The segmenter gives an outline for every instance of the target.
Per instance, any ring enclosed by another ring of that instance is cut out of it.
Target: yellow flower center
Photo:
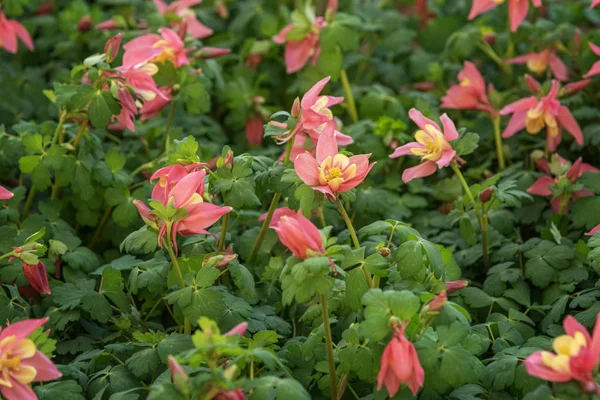
[[[165,40],[160,40],[155,42],[153,46],[155,48],[162,47],[162,53],[157,56],[150,61],[164,63],[168,61],[175,63],[176,59],[176,56],[173,48],[169,46],[168,42]]]
[[[22,339],[14,345],[11,344],[16,340],[16,336],[12,335],[0,341],[0,386],[12,387],[11,378],[23,384],[29,384],[35,379],[37,372],[35,368],[25,365],[21,365],[21,360],[32,357],[37,351],[34,343],[29,339]],[[3,350],[9,348],[11,350]]]
[[[553,344],[553,348],[556,354],[547,351],[542,352],[542,362],[547,366],[555,371],[569,373],[570,371],[570,358],[579,354],[582,347],[587,347],[587,342],[585,336],[580,332],[576,332],[574,336],[562,335],[554,339]]]
[[[471,86],[471,80],[467,78],[463,78],[460,82],[460,86],[464,87],[468,87]]]
[[[423,160],[438,161],[442,156],[444,151],[448,149],[449,145],[446,140],[443,134],[436,128],[433,125],[427,124],[424,130],[420,130],[415,133],[415,139],[425,147],[421,148],[415,148],[411,149],[413,154],[422,157]]]
[[[326,107],[329,101],[327,97],[325,96],[320,96],[315,103],[311,108],[314,111],[322,115],[326,116],[329,120],[333,120],[333,115],[331,110],[330,109]]]
[[[548,65],[548,61],[546,57],[540,56],[542,57],[537,57],[528,61],[527,64],[528,69],[533,72],[539,75],[543,73],[546,69]]]
[[[492,0],[497,4],[503,4],[505,0]]]
[[[322,186],[328,186],[334,192],[338,191],[341,185],[348,180],[353,179],[356,175],[356,164],[350,164],[350,161],[348,157],[342,154],[336,154],[333,158],[329,156],[319,165],[319,181]]]
[[[558,124],[556,118],[553,114],[548,111],[544,109],[540,105],[535,108],[531,109],[527,112],[526,123],[526,129],[528,133],[532,134],[536,134],[540,132],[544,127],[547,127],[551,136],[555,137],[558,136],[559,132]]]

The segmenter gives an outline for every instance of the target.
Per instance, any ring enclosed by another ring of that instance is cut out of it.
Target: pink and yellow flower
[[[579,381],[584,391],[600,393],[593,375],[594,370],[600,360],[600,313],[597,318],[592,338],[584,327],[572,316],[567,316],[563,323],[565,334],[555,338],[553,342],[553,352],[545,351],[536,351],[524,361],[528,374],[552,382],[567,382],[573,380]]]
[[[158,88],[158,90],[161,95],[158,95],[153,99],[149,101],[145,101],[140,111],[141,116],[140,120],[144,121],[152,118],[157,115],[162,111],[164,107],[170,103],[172,98],[172,86],[163,86]]]
[[[503,108],[500,113],[503,115],[513,114],[502,136],[504,138],[508,138],[525,128],[529,134],[538,134],[542,129],[546,128],[547,134],[547,147],[550,152],[554,152],[562,140],[561,133],[563,127],[574,138],[577,144],[583,145],[583,134],[577,122],[567,107],[561,104],[558,98],[560,87],[560,83],[554,79],[551,89],[548,94],[540,99],[534,96],[528,97],[517,101]]]
[[[0,46],[10,53],[16,53],[18,48],[18,40],[21,40],[29,50],[34,50],[34,45],[31,36],[22,24],[15,20],[11,20],[7,19],[4,13],[0,10]]]
[[[301,211],[296,212],[288,208],[280,208],[275,210],[274,214],[269,226],[276,231],[280,241],[298,258],[305,259],[312,256],[325,254],[325,250],[321,234],[317,227],[301,213]],[[266,214],[259,219],[264,221]]]
[[[560,170],[552,170],[548,161],[544,158],[538,159],[536,163],[539,169],[548,175],[539,178],[528,188],[527,192],[534,195],[552,197],[551,205],[554,212],[559,214],[563,214],[569,212],[569,202],[571,199],[576,200],[583,197],[593,196],[593,192],[585,188],[572,192],[560,193],[556,196],[552,187],[564,181],[571,184],[575,184],[577,179],[581,177],[583,173],[588,172],[600,173],[600,170],[589,164],[583,163],[581,156],[565,173],[565,169],[570,163],[565,159],[556,154]]]
[[[528,70],[536,74],[540,75],[544,73],[549,66],[554,76],[557,80],[564,81],[568,81],[568,68],[560,59],[556,54],[556,49],[546,49],[538,53],[534,52],[507,60],[506,63],[511,64],[527,64]]]
[[[294,167],[298,175],[303,181],[307,185],[323,193],[329,197],[335,199],[338,193],[344,192],[354,188],[363,182],[369,172],[375,163],[369,164],[369,160],[370,154],[365,154],[348,157],[346,155],[338,153],[338,148],[333,130],[328,130],[322,134],[317,144],[316,151],[316,158],[308,152],[300,155],[294,160]]]
[[[310,29],[303,38],[299,40],[295,39],[288,39],[288,36],[294,28],[294,24],[290,24],[283,28],[278,35],[273,37],[273,41],[278,44],[286,44],[285,53],[285,61],[287,73],[290,74],[298,71],[304,67],[309,60],[314,67],[321,52],[321,47],[319,37],[319,31],[326,26],[326,22],[323,17],[316,17],[313,24]]]
[[[493,115],[497,115],[497,111],[491,106],[488,98],[486,85],[482,76],[473,63],[466,61],[464,67],[457,77],[460,83],[449,88],[446,95],[442,99],[441,108],[473,110],[478,110],[487,112]]]
[[[123,46],[125,50],[122,69],[125,70],[136,69],[147,63],[161,63],[170,62],[177,68],[190,62],[183,42],[176,32],[168,28],[159,29],[159,34],[149,34],[141,36],[130,41]]]
[[[473,0],[473,4],[468,18],[471,20],[483,13],[495,8],[503,3],[508,2],[508,9],[511,31],[515,32],[527,16],[529,9],[529,0]],[[534,7],[542,7],[542,0],[532,0]]]
[[[197,39],[201,39],[212,35],[213,30],[204,25],[196,18],[196,13],[190,8],[202,2],[202,0],[177,0],[167,5],[163,0],[153,0],[154,3],[161,15],[173,14],[180,18],[185,24],[187,32],[189,32],[191,36]],[[178,25],[175,21],[172,25]]]
[[[456,153],[449,142],[458,139],[458,132],[452,120],[444,113],[440,118],[443,127],[443,131],[437,123],[423,116],[421,112],[414,108],[409,111],[409,116],[417,125],[420,129],[415,134],[416,142],[411,142],[397,148],[389,157],[394,158],[406,155],[415,155],[422,158],[423,162],[417,166],[406,169],[403,173],[402,178],[406,184],[413,179],[424,177],[434,174],[438,168],[447,167],[456,157]]]
[[[6,400],[36,400],[37,396],[29,385],[33,382],[43,382],[55,380],[61,377],[61,374],[49,358],[37,349],[35,343],[27,337],[49,320],[47,318],[20,321],[10,325],[0,331],[0,392]]]
[[[424,372],[413,344],[403,335],[409,322],[404,322],[394,328],[394,335],[384,350],[380,363],[380,369],[377,380],[378,390],[385,386],[390,397],[394,397],[399,391],[402,384],[406,384],[415,397],[424,382]]]

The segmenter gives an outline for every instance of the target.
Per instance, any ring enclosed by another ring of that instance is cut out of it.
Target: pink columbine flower
[[[183,165],[177,164],[164,167],[158,170],[150,177],[149,181],[152,182],[158,179],[157,183],[154,187],[152,193],[152,199],[160,202],[166,205],[171,191],[172,191],[176,184],[189,174],[198,170],[198,168],[207,164],[196,163],[194,164]],[[198,189],[200,194],[202,194],[204,190],[204,182],[203,179]]]
[[[153,0],[154,3],[161,15],[173,14],[180,18],[184,21],[187,29],[191,36],[197,39],[201,39],[212,35],[213,30],[204,25],[196,18],[196,13],[190,8],[202,2],[202,0],[178,0],[173,2],[168,5],[161,0]],[[179,25],[175,21],[172,25],[173,26]]]
[[[293,129],[282,134],[276,138],[279,144],[284,144],[299,133],[303,133],[307,135],[316,143],[322,133],[328,130],[334,130],[337,144],[343,146],[353,143],[352,138],[336,130],[334,118],[330,107],[339,104],[343,101],[343,97],[324,96],[320,94],[323,89],[331,78],[329,76],[317,82],[303,97],[300,102],[297,98],[292,108],[291,113],[292,117],[297,119],[297,123]],[[270,123],[274,125],[279,125],[275,122]]]
[[[401,325],[394,327],[394,334],[391,340],[386,347],[381,358],[380,367],[377,383],[379,391],[385,385],[390,397],[394,397],[398,392],[402,384],[406,384],[415,397],[424,382],[424,372],[413,344],[405,337],[404,332],[409,322],[404,321]]]
[[[414,108],[409,111],[409,116],[418,126],[421,129],[415,133],[416,142],[411,142],[395,149],[394,153],[389,156],[395,158],[406,155],[415,155],[420,157],[425,161],[414,167],[409,168],[404,171],[402,177],[403,181],[407,183],[413,179],[424,177],[434,174],[438,168],[447,167],[456,157],[456,153],[449,142],[458,139],[458,132],[452,120],[444,113],[440,118],[443,128],[443,134],[439,125],[435,122],[423,116],[421,112]]]
[[[18,322],[9,325],[0,331],[0,392],[6,400],[36,400],[37,396],[30,386],[30,382],[44,382],[59,379],[62,375],[49,358],[37,349],[35,343],[27,337],[35,330],[47,322],[48,318],[41,319],[31,319]]]
[[[447,294],[450,294],[468,286],[468,282],[465,280],[458,280],[456,281],[449,281],[445,282],[447,289]]]
[[[223,334],[223,336],[231,336],[236,335],[243,336],[247,330],[248,324],[247,322],[243,322],[238,324],[233,328],[229,331]]]
[[[264,123],[262,118],[260,115],[256,115],[247,119],[245,126],[245,132],[248,144],[251,146],[260,146],[263,136],[263,127]]]
[[[363,182],[369,172],[376,163],[369,164],[369,158],[371,154],[364,154],[348,157],[343,154],[339,154],[335,136],[333,130],[328,130],[322,134],[317,144],[316,151],[316,158],[308,152],[300,155],[294,160],[294,167],[298,175],[306,185],[310,186],[315,190],[322,192],[330,198],[335,199],[338,193],[342,193],[354,188]]]
[[[147,63],[154,63],[158,62],[163,63],[167,61],[171,62],[177,68],[190,62],[183,42],[176,32],[168,28],[159,29],[160,34],[149,34],[141,36],[130,41],[124,45],[125,52],[123,58],[123,64],[122,69],[126,70],[138,68]]]
[[[22,24],[15,20],[11,20],[7,19],[4,13],[0,10],[0,46],[10,53],[16,53],[18,48],[18,38],[22,41],[29,50],[34,50],[34,45],[31,36]]]
[[[570,199],[576,200],[583,197],[593,196],[592,192],[584,188],[571,193],[564,193],[555,197],[551,186],[558,185],[561,180],[565,179],[571,184],[575,184],[577,179],[581,177],[583,173],[588,172],[600,173],[600,170],[589,164],[582,163],[581,156],[564,174],[560,171],[551,171],[548,161],[544,158],[537,160],[536,163],[539,169],[548,175],[539,178],[528,188],[527,193],[540,196],[553,196],[551,203],[553,211],[558,214],[566,214],[569,210],[569,203]],[[556,156],[562,170],[570,163],[560,156]]]
[[[441,108],[475,110],[479,110],[487,112],[493,115],[497,115],[497,111],[491,106],[488,98],[486,85],[482,76],[473,63],[466,61],[463,69],[457,76],[459,84],[450,87],[446,95],[442,99]]]
[[[317,227],[301,213],[301,211],[296,212],[288,208],[278,208],[274,213],[269,227],[275,230],[280,240],[297,258],[304,259],[312,256],[325,254],[325,250],[321,234]],[[267,215],[263,215],[259,220],[264,220]]]
[[[596,61],[591,68],[584,76],[586,78],[600,74],[600,61]],[[600,56],[600,47],[590,42],[588,42],[588,44],[591,49],[596,55]]]
[[[529,0],[508,0],[508,10],[511,28],[511,31],[515,32],[527,16],[529,8]],[[504,2],[504,0],[473,0],[473,4],[468,18],[471,20],[483,13],[495,8]],[[536,7],[542,7],[542,0],[532,0],[533,5]]]
[[[162,111],[164,107],[170,103],[172,98],[172,86],[164,86],[157,89],[163,95],[159,96],[157,95],[155,98],[149,101],[145,101],[140,111],[141,117],[139,118],[143,121],[150,119],[157,115]]]
[[[546,49],[538,53],[534,52],[507,60],[506,63],[511,64],[527,64],[528,69],[538,75],[544,73],[549,66],[554,76],[557,80],[564,81],[568,81],[568,68],[560,59],[556,54],[556,49]]]
[[[195,234],[210,234],[206,229],[212,225],[222,216],[232,211],[231,207],[223,207],[209,203],[204,202],[202,196],[204,189],[204,182],[206,171],[203,169],[188,174],[175,184],[169,194],[167,204],[171,205],[176,208],[184,208],[188,211],[188,216],[182,220],[173,223],[172,231],[173,237],[178,233],[184,236]],[[161,241],[166,231],[166,227],[164,223],[160,231],[159,238]]]
[[[1,186],[0,187],[0,200],[7,200],[11,199],[14,195],[12,192],[5,188]]]
[[[562,140],[561,135],[562,128],[565,128],[569,134],[574,137],[577,144],[583,145],[583,134],[577,122],[567,107],[562,105],[558,99],[560,84],[557,80],[553,80],[551,89],[548,94],[540,99],[534,96],[525,98],[508,105],[501,110],[501,115],[513,114],[502,136],[504,138],[508,138],[525,128],[529,134],[538,134],[545,126],[547,131],[547,144],[549,152],[554,152]]]
[[[546,351],[537,351],[531,355],[524,361],[528,374],[552,382],[567,382],[573,380],[579,381],[584,391],[600,393],[599,387],[594,378],[594,370],[600,360],[600,313],[597,317],[592,338],[584,327],[572,316],[567,316],[563,323],[565,334],[555,338],[553,342],[554,353]]]
[[[293,30],[295,24],[290,24],[283,28],[278,35],[273,37],[273,41],[278,44],[286,44],[285,53],[285,61],[287,73],[290,74],[298,71],[304,67],[309,60],[314,67],[321,51],[319,36],[319,31],[326,26],[326,22],[323,17],[316,17],[312,27],[302,39],[298,40],[291,40],[287,39],[288,34]]]

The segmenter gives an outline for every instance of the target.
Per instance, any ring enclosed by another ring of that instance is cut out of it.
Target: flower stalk
[[[492,116],[492,121],[494,128],[494,135],[498,161],[500,170],[502,170],[506,167],[502,143],[500,120],[500,116]]]
[[[325,339],[328,362],[329,375],[330,387],[331,399],[338,399],[337,392],[337,380],[335,363],[333,351],[333,344],[330,324],[329,321],[328,313],[327,296],[322,294],[319,296],[320,302],[325,333]]]
[[[185,288],[185,284],[182,272],[178,262],[177,256],[175,254],[173,249],[173,245],[171,241],[171,226],[167,224],[167,233],[163,239],[164,246],[167,250],[177,276],[178,282],[181,289]],[[191,334],[191,325],[190,321],[188,317],[184,317],[184,334]]]
[[[353,122],[356,123],[359,119],[357,110],[354,98],[352,92],[350,84],[346,71],[342,68],[340,72],[340,77],[341,81],[344,91],[347,102],[348,111],[350,115]]]

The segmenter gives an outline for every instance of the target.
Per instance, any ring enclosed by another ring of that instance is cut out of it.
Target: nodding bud
[[[189,380],[189,376],[178,362],[174,356],[170,355],[168,357],[168,363],[171,374],[171,379],[174,384],[179,387],[186,386]]]
[[[496,40],[496,36],[495,33],[489,32],[482,35],[482,40],[491,45],[495,44]]]
[[[92,27],[93,25],[93,21],[90,16],[83,16],[79,21],[77,25],[78,30],[81,32],[85,32],[89,31]]]
[[[223,161],[223,165],[225,166],[230,165],[228,166],[233,166],[234,162],[234,154],[232,150],[230,149],[229,149],[226,154]]]
[[[218,15],[223,19],[228,19],[229,15],[229,11],[226,4],[224,0],[217,0],[214,5],[213,8]]]
[[[48,281],[47,274],[45,266],[41,260],[36,264],[29,264],[22,260],[22,268],[25,276],[28,281],[34,290],[41,294],[51,294]]]
[[[484,190],[485,191],[480,192],[479,197],[482,203],[486,203],[490,200],[493,193],[494,189],[493,187],[489,187]]]
[[[437,295],[426,305],[427,311],[433,312],[437,312],[441,310],[447,302],[447,292],[444,290]]]
[[[226,55],[231,53],[231,49],[226,48],[204,47],[197,52],[196,52],[195,56],[201,59],[207,59],[216,58],[221,56]]]
[[[449,281],[445,282],[447,289],[447,294],[449,294],[457,291],[468,286],[468,282],[464,280],[459,280],[455,281]]]
[[[525,80],[528,87],[533,93],[539,93],[541,90],[541,86],[539,82],[531,76],[529,74],[525,74]]]
[[[237,325],[229,331],[222,335],[225,336],[231,336],[236,335],[243,336],[247,330],[248,324],[247,322],[242,322]]]
[[[391,250],[387,247],[380,247],[382,248],[378,249],[379,254],[383,256],[383,257],[387,257],[391,254]]]
[[[116,57],[118,55],[123,37],[124,33],[120,33],[107,41],[104,48],[104,51],[106,55],[106,61],[109,63],[113,61]]]
[[[299,119],[301,115],[301,108],[300,99],[301,98],[297,97],[294,102],[291,111],[291,116],[295,119]]]

